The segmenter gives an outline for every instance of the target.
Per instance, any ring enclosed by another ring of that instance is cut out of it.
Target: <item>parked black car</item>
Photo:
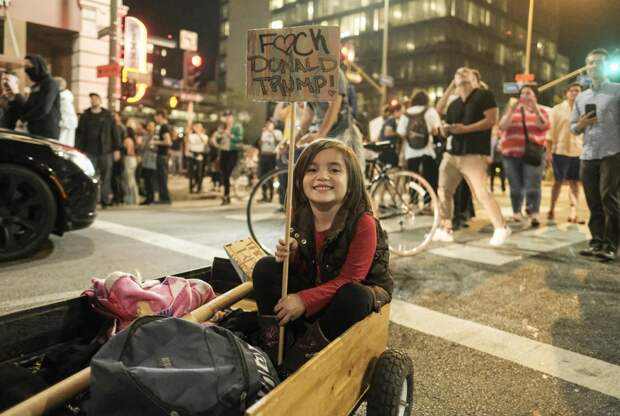
[[[0,128],[0,261],[23,257],[33,253],[47,238],[51,232],[61,235],[66,231],[87,227],[94,221],[97,199],[98,183],[93,165],[85,155],[73,148],[56,141]]]

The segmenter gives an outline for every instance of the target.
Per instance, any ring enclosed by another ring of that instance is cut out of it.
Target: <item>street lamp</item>
[[[530,74],[531,54],[532,35],[533,29],[534,0],[530,0],[529,6],[528,21],[527,34],[526,55],[525,70],[525,74]]]

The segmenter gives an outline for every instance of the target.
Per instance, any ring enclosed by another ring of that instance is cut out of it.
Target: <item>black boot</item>
[[[282,378],[286,378],[287,377],[298,369],[317,353],[329,344],[329,342],[321,331],[318,321],[310,326],[302,337],[295,342],[291,349],[287,350],[280,371]]]
[[[279,326],[278,321],[275,315],[260,315],[259,313],[258,318],[259,334],[257,346],[267,354],[275,367],[277,364],[277,359],[279,335]]]

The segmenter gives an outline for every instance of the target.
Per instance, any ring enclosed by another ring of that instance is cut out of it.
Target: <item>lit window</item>
[[[283,28],[283,21],[281,20],[278,20],[271,22],[271,28],[275,29],[279,29]]]
[[[314,18],[314,2],[312,1],[311,0],[308,4],[307,10],[308,16],[308,20],[313,20]]]
[[[283,0],[270,0],[270,9],[272,10],[282,8],[284,4]]]

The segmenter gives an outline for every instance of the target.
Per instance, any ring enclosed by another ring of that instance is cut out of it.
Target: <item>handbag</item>
[[[527,128],[525,121],[525,112],[523,107],[521,107],[522,121],[525,137],[525,144],[524,153],[522,157],[523,162],[529,165],[534,166],[540,166],[542,162],[545,149],[544,147],[536,143],[529,140],[529,136]]]

